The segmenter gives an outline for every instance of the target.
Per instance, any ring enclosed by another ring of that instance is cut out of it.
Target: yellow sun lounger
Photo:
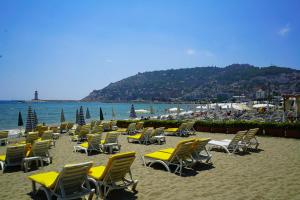
[[[38,189],[44,191],[46,195],[48,200],[51,200],[54,195],[58,199],[77,199],[87,195],[92,196],[95,191],[91,189],[88,178],[88,171],[92,166],[92,162],[87,162],[85,163],[75,164],[69,165],[65,165],[60,173],[55,171],[46,172],[32,175],[27,177],[32,181],[32,187],[34,196],[37,192],[36,187],[36,182],[42,186]]]
[[[151,166],[155,163],[159,163],[163,165],[169,172],[171,172],[169,167],[170,165],[174,165],[178,168],[176,168],[174,173],[179,173],[181,176],[182,172],[182,168],[186,166],[188,166],[187,160],[191,160],[192,154],[191,156],[193,145],[195,140],[193,139],[189,139],[191,140],[184,140],[178,143],[176,147],[171,153],[166,152],[158,151],[152,153],[146,154],[142,157],[145,167],[147,163],[148,160],[150,162],[149,166]]]
[[[25,144],[17,144],[19,145],[9,146],[8,146],[6,151],[6,155],[0,155],[0,165],[2,170],[4,171],[6,167],[15,166],[21,166],[22,170],[25,156]]]
[[[110,154],[114,153],[113,152],[113,150],[118,150],[116,151],[120,152],[121,146],[118,142],[118,138],[120,133],[115,131],[111,131],[113,132],[108,132],[107,131],[106,136],[104,140],[101,140],[101,148],[103,152],[107,152],[107,149]]]
[[[136,129],[136,123],[130,123],[128,126],[128,128],[118,128],[116,131],[120,133],[131,135],[136,133],[137,132]]]
[[[88,134],[88,141],[75,146],[74,147],[74,151],[76,152],[81,150],[85,151],[86,154],[89,155],[89,152],[94,151],[102,152],[101,151],[101,144],[100,144],[102,136],[101,133],[99,134]]]
[[[153,130],[152,126],[151,128],[146,128],[140,133],[133,135],[128,136],[127,138],[128,142],[136,142],[136,141],[140,143],[140,144],[144,143],[145,144],[150,143],[150,136]]]
[[[110,191],[118,189],[123,189],[127,188],[131,186],[134,192],[137,184],[137,180],[133,180],[130,168],[135,158],[135,152],[127,152],[125,153],[119,153],[110,157],[106,166],[100,166],[92,167],[89,171],[89,175],[92,181],[96,186],[96,191],[97,195],[106,198]],[[103,186],[103,192],[101,188],[102,188]]]
[[[190,160],[194,163],[196,162],[200,162],[204,161],[207,163],[210,161],[212,156],[211,155],[206,148],[206,146],[210,140],[209,138],[199,138],[194,140],[193,145],[191,150],[192,160]],[[160,150],[158,151],[171,154],[175,151],[175,148],[169,148]]]
[[[177,128],[168,128],[164,130],[167,136],[168,135],[172,135],[183,136],[187,136],[187,130],[186,132],[187,123],[183,123]]]
[[[37,166],[39,161],[41,165],[43,168],[43,162],[46,161],[49,165],[52,161],[52,157],[51,157],[49,152],[50,140],[44,140],[42,141],[37,141],[33,144],[31,149],[26,153],[26,157],[24,158],[24,162],[25,172],[27,172],[29,165],[31,161],[36,161],[37,164]]]

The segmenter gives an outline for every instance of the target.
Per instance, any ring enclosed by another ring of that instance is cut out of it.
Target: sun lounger
[[[117,132],[119,132],[125,134],[132,135],[136,133],[137,132],[136,129],[136,123],[130,123],[128,126],[128,128],[118,128]]]
[[[238,131],[235,135],[232,140],[222,140],[220,141],[212,140],[207,143],[212,147],[210,148],[219,148],[223,149],[229,154],[233,154],[239,150],[240,149],[244,147],[244,144],[242,144],[243,137],[244,137],[247,132],[248,131]]]
[[[174,174],[175,173],[179,173],[181,176],[182,172],[182,168],[188,166],[188,160],[191,160],[192,155],[191,155],[193,147],[194,139],[189,139],[191,140],[186,140],[182,141],[177,144],[176,148],[172,148],[172,152],[171,153],[165,152],[163,151],[168,151],[168,149],[158,151],[151,153],[146,154],[142,157],[145,167],[147,163],[147,160],[150,164],[148,165],[151,166],[155,163],[159,163],[163,165],[169,172],[171,172],[169,166],[171,165],[175,165],[176,167]]]
[[[85,151],[86,154],[89,155],[89,152],[94,151],[102,152],[101,151],[101,133],[99,134],[88,134],[88,141],[75,146],[74,147],[74,151],[76,152],[81,150]]]
[[[26,157],[24,158],[24,162],[25,172],[27,172],[29,165],[32,161],[36,161],[38,167],[38,163],[40,163],[43,168],[43,162],[46,161],[49,165],[52,161],[52,157],[50,155],[49,150],[50,140],[44,140],[42,141],[36,141],[32,146],[31,150],[30,150],[26,153]]]
[[[164,135],[164,127],[158,127],[160,128],[155,128],[157,129],[153,130],[150,136],[150,142],[153,143],[157,142],[159,144],[165,143],[166,141],[166,137]]]
[[[8,142],[8,133],[10,132],[6,131],[0,131],[0,145],[6,145]]]
[[[111,155],[115,149],[116,150],[119,152],[121,148],[121,146],[118,142],[118,140],[119,132],[111,131],[113,132],[108,132],[107,131],[106,136],[104,140],[101,140],[101,148],[103,152],[107,152],[108,151]]]
[[[46,172],[32,175],[27,177],[32,181],[32,187],[34,196],[37,192],[36,187],[36,182],[42,186],[38,189],[44,191],[46,195],[48,200],[51,200],[53,196],[59,199],[77,199],[87,195],[92,196],[94,192],[91,188],[88,179],[88,171],[92,166],[92,162],[87,162],[85,163],[75,164],[69,165],[65,165],[60,173],[55,171]]]
[[[128,136],[127,138],[128,142],[139,142],[141,144],[146,144],[150,143],[150,136],[153,130],[153,128],[145,128],[142,132],[137,134]]]
[[[257,150],[259,145],[259,143],[256,137],[257,132],[258,134],[259,128],[255,128],[253,129],[248,130],[243,139],[242,142],[245,146],[245,149],[244,150],[246,151],[251,148],[253,148]]]
[[[6,167],[15,166],[21,166],[22,170],[23,168],[23,164],[25,156],[25,144],[19,144],[21,145],[8,146],[6,150],[6,155],[0,155],[0,165],[2,170],[4,171]]]
[[[89,176],[91,177],[93,182],[96,186],[96,191],[97,195],[105,199],[108,195],[110,191],[118,189],[123,189],[127,188],[131,186],[134,192],[137,185],[137,180],[133,180],[130,168],[135,158],[135,152],[128,152],[126,153],[119,153],[110,157],[106,166],[100,166],[92,167],[89,171]]]
[[[180,128],[169,128],[165,129],[165,131],[166,135],[170,135],[183,136],[188,136],[188,133],[186,129],[187,125],[187,123],[183,123],[178,127]]]

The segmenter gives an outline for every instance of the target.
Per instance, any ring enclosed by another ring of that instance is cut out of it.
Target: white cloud
[[[196,54],[196,51],[194,49],[188,48],[190,49],[186,49],[185,52],[187,55],[192,55]]]
[[[279,30],[278,33],[280,36],[284,36],[288,34],[291,30],[291,29],[289,24],[286,25]]]

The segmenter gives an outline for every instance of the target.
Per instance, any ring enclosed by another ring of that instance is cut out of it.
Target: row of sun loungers
[[[119,153],[110,157],[106,166],[93,166],[93,162],[79,163],[80,164],[65,165],[61,172],[52,171],[48,172],[35,174],[28,177],[32,182],[33,193],[37,194],[36,184],[41,185],[39,189],[45,192],[48,200],[52,200],[52,197],[56,197],[59,199],[73,199],[82,197],[88,195],[90,200],[95,191],[91,189],[90,182],[92,182],[96,187],[96,195],[105,199],[111,190],[127,188],[131,187],[134,192],[137,185],[137,180],[133,180],[130,168],[135,158],[135,152],[128,152],[126,153]]]
[[[36,194],[38,190],[44,191],[49,200],[53,197],[60,199],[73,199],[88,195],[90,200],[94,194],[105,199],[111,190],[129,188],[135,191],[138,181],[133,179],[130,168],[136,157],[136,152],[127,152],[125,153],[118,153],[110,157],[106,166],[93,166],[93,162],[89,162],[65,165],[60,172],[53,171],[35,174],[27,177],[32,181],[32,186],[33,194]],[[257,149],[259,144],[255,136],[259,129],[251,129],[244,131],[239,131],[231,140],[225,139],[220,141],[212,140],[208,138],[194,138],[181,141],[173,148],[167,148],[146,154],[141,156],[144,166],[151,166],[158,163],[165,167],[168,172],[171,172],[171,166],[175,166],[174,173],[181,176],[184,168],[192,169],[193,165],[200,162],[207,164],[212,164],[211,160],[212,156],[208,150],[216,148],[224,149],[228,153],[232,154],[241,151],[247,151],[250,149]],[[68,130],[71,140],[78,143],[74,146],[74,151],[84,151],[88,156],[92,151],[101,152],[107,152],[111,153],[115,150],[120,152],[121,146],[118,142],[118,136],[122,133],[130,134],[127,137],[128,142],[137,142],[141,144],[161,143],[166,142],[164,132],[174,133],[174,135],[183,136],[194,134],[193,123],[184,123],[178,128],[172,128],[164,129],[164,127],[156,128],[151,127],[143,128],[143,124],[139,124],[131,123],[126,130],[120,129],[113,131],[107,132],[105,138],[102,140],[103,127],[96,124],[83,126]],[[54,135],[53,130],[43,130],[41,135],[38,131],[27,133],[26,140],[17,144],[7,146],[6,155],[0,155],[0,164],[2,171],[11,166],[20,166],[27,171],[31,162],[34,161],[42,166],[44,162],[49,164],[53,161],[49,153],[49,148],[55,145]],[[92,190],[91,182],[96,187]],[[38,183],[40,185],[39,189],[35,188]]]

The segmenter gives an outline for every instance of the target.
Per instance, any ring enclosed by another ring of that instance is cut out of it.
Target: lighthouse
[[[34,95],[34,99],[32,100],[39,100],[38,97],[38,91],[35,91]]]

